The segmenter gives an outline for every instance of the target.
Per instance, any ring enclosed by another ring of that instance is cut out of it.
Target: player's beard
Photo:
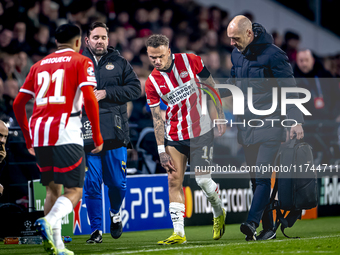
[[[164,68],[157,70],[160,71],[164,71],[168,70],[171,65],[172,61],[172,56],[171,53],[168,59],[168,61],[164,67]]]
[[[108,52],[106,47],[104,46],[103,45],[103,50],[101,51],[97,50],[96,48],[92,47],[89,45],[88,46],[93,55],[98,56],[102,56],[106,54],[108,53],[106,52]]]
[[[243,49],[238,45],[234,45],[234,46],[238,51],[242,53]]]

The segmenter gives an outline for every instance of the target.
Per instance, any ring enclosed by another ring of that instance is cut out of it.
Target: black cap
[[[73,24],[67,23],[69,24],[64,24],[60,26],[56,29],[55,36],[57,42],[62,43],[66,43],[73,39],[74,38],[81,35],[81,32],[79,27]]]

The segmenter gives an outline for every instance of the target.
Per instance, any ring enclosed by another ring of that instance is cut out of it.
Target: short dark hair
[[[296,33],[291,31],[287,31],[285,34],[285,40],[286,42],[292,39],[299,40],[300,40],[300,36]]]
[[[60,26],[56,29],[55,35],[55,39],[56,39],[58,43],[67,43],[69,42],[76,37],[81,36],[81,32],[80,28],[77,25],[69,23],[68,24],[64,24]]]
[[[91,32],[96,28],[99,27],[105,28],[107,32],[107,34],[109,33],[109,29],[105,23],[101,22],[93,22],[89,27],[88,31],[87,32],[87,37],[90,37]]]
[[[159,34],[154,34],[149,37],[146,42],[146,47],[149,47],[158,48],[158,47],[163,45],[169,47],[169,40],[165,35]]]

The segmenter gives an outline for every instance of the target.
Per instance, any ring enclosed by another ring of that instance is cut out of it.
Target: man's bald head
[[[242,15],[237,15],[239,16],[234,17],[230,23],[228,27],[229,30],[229,26],[231,29],[235,29],[241,32],[246,32],[247,29],[252,29],[252,24],[250,20],[246,17]]]
[[[314,67],[315,60],[312,53],[309,49],[306,49],[298,51],[296,58],[296,63],[299,68],[302,72],[306,74],[312,71]]]
[[[242,15],[237,15],[239,16],[234,17],[230,23],[229,24],[227,30],[228,35],[231,39],[231,45],[234,46],[241,52],[252,42],[254,38],[254,34],[252,30],[252,24],[250,20],[246,17]]]
[[[6,143],[8,135],[8,128],[6,124],[1,120],[0,121],[0,146],[2,146]]]

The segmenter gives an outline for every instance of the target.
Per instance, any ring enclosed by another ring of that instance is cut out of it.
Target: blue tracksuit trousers
[[[126,171],[127,149],[126,147],[120,147],[120,148],[111,150],[103,151],[97,154],[88,153],[86,156],[86,164],[88,169],[85,176],[84,190],[85,196],[85,200],[92,231],[99,230],[103,230],[102,221],[103,216],[102,195],[102,182],[108,187],[109,191],[108,195],[110,200],[111,210],[112,213],[118,213],[126,193]]]

